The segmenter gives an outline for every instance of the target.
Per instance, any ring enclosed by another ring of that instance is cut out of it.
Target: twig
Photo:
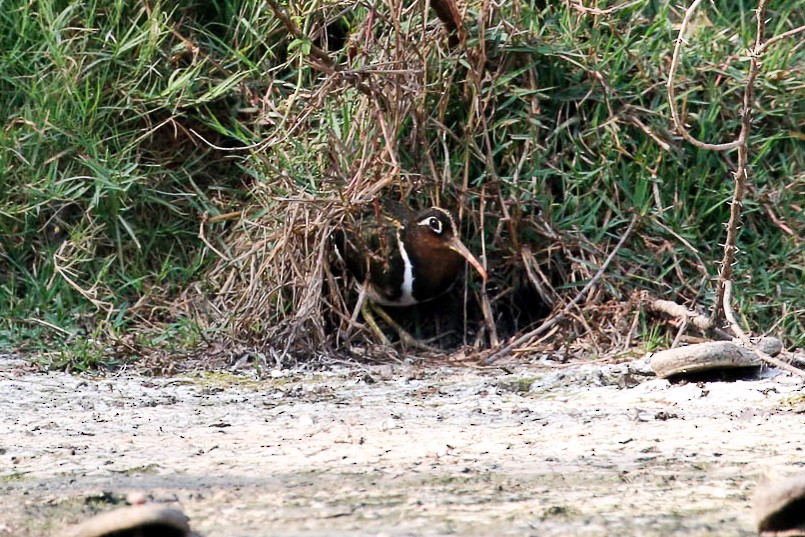
[[[267,3],[276,17],[281,21],[288,31],[295,39],[311,41],[302,32],[291,19],[277,4],[274,0],[267,0]],[[328,53],[314,44],[310,42],[310,55],[318,59],[328,66],[333,66],[333,62]]]
[[[799,27],[770,38],[755,49],[756,54],[762,54],[767,48],[781,40],[795,35],[799,33],[805,32],[805,25]]]
[[[52,323],[46,321],[42,319],[32,317],[27,319],[27,320],[40,325],[47,327],[56,331],[65,336],[73,336],[74,334]]]
[[[688,317],[682,318],[682,322],[672,343],[670,347],[672,349],[677,348],[687,328],[688,321]]]
[[[289,16],[278,6],[275,0],[266,0],[269,6],[274,14],[283,24],[291,35],[296,39],[305,40],[310,42],[310,55],[322,63],[310,62],[312,67],[326,74],[333,74],[337,73],[341,75],[346,79],[353,83],[358,90],[371,98],[374,94],[371,88],[359,80],[354,74],[342,70],[334,62],[328,53],[311,42],[310,38],[304,35]]]
[[[792,237],[795,242],[799,242],[799,237],[797,233],[789,226],[784,221],[779,218],[768,203],[763,203],[763,206],[773,223],[778,226],[781,230]]]
[[[730,206],[730,215],[727,227],[727,235],[724,247],[724,252],[716,290],[716,296],[711,312],[710,319],[715,326],[719,321],[721,312],[729,308],[727,304],[725,295],[727,284],[732,279],[732,269],[737,249],[736,244],[741,221],[742,204],[745,193],[748,176],[748,141],[751,128],[751,118],[754,95],[754,86],[760,63],[757,55],[754,51],[750,51],[750,66],[743,98],[743,102],[741,128],[738,139],[738,162],[736,171],[734,175],[735,181],[734,193]],[[765,29],[765,19],[766,7],[768,0],[760,0],[757,9],[757,29],[754,50],[758,50],[761,46]]]
[[[564,319],[569,313],[574,308],[586,297],[589,292],[598,282],[602,278],[609,266],[632,232],[638,220],[638,215],[633,215],[631,222],[615,247],[595,274],[579,293],[558,313],[548,319],[535,329],[515,339],[493,353],[483,361],[483,365],[489,365],[500,358],[512,352],[512,350],[526,343],[549,330],[555,325]]]
[[[533,287],[537,292],[545,304],[552,307],[556,300],[556,293],[545,275],[540,269],[538,264],[534,258],[531,249],[528,245],[523,245],[520,249],[521,258],[528,278]],[[539,279],[537,276],[539,273]]]
[[[699,263],[699,266],[697,267],[704,276],[709,277],[705,262],[702,258],[700,253],[689,241],[657,218],[653,219],[653,221],[656,225],[671,235],[691,252]]]
[[[740,228],[742,212],[742,204],[745,194],[748,177],[748,141],[751,130],[752,108],[754,98],[755,82],[760,66],[760,55],[771,45],[783,39],[805,31],[805,25],[783,33],[764,41],[766,11],[768,0],[759,0],[756,12],[756,32],[754,45],[749,52],[750,63],[744,90],[741,114],[741,127],[737,139],[731,142],[720,144],[711,144],[702,142],[690,135],[679,116],[676,103],[674,80],[679,61],[685,31],[692,17],[702,0],[694,0],[685,12],[675,44],[674,51],[667,82],[667,88],[672,119],[678,131],[686,141],[701,149],[719,151],[737,149],[738,155],[737,169],[734,174],[735,184],[732,198],[722,261],[716,286],[716,295],[709,319],[710,328],[717,326],[724,315],[734,331],[742,340],[748,341],[748,337],[737,323],[731,310],[732,270],[737,250],[737,238]]]
[[[680,26],[679,33],[675,43],[674,51],[666,85],[669,97],[669,101],[670,109],[673,121],[678,131],[683,137],[687,141],[697,147],[708,150],[721,151],[735,149],[739,142],[735,141],[723,144],[711,144],[700,141],[692,136],[684,126],[679,116],[676,103],[676,98],[674,86],[674,80],[679,61],[682,43],[685,42],[684,37],[684,33],[694,12],[695,12],[702,0],[695,0],[686,11],[682,22]]]
[[[707,316],[691,310],[675,302],[667,300],[657,299],[647,302],[647,308],[654,312],[662,313],[681,320],[688,325],[692,325],[702,332],[714,331],[720,337],[724,339],[731,339],[730,333],[717,329],[713,329]]]
[[[805,378],[805,371],[794,366],[768,354],[758,349],[754,344],[749,347],[765,362],[778,368],[783,369],[795,375]]]
[[[582,13],[596,15],[608,15],[633,6],[642,3],[644,0],[634,0],[634,1],[604,9],[586,7],[577,1],[567,1],[567,4],[574,9]]]
[[[53,254],[53,263],[54,271],[60,275],[67,283],[87,300],[93,304],[97,309],[107,312],[107,316],[111,316],[112,312],[114,311],[114,307],[112,303],[95,298],[95,286],[87,290],[81,287],[68,273],[70,270],[69,266],[63,266],[59,263],[63,260],[68,262],[65,252],[69,245],[73,245],[72,241],[65,241],[60,247],[58,251]]]
[[[702,314],[700,314],[672,301],[658,299],[648,303],[648,307],[653,311],[663,313],[675,318],[682,319],[693,325],[700,330],[705,331],[709,329],[710,325],[708,317]]]
[[[499,345],[499,339],[492,309],[487,290],[487,280],[485,277],[482,282],[481,291],[481,307],[483,316],[489,335],[490,346],[494,348]],[[486,197],[481,195],[480,206],[480,222],[482,255],[485,265],[487,261],[486,242],[486,237],[483,231],[485,229],[486,201]]]
[[[709,319],[705,316],[692,311],[677,303],[665,300],[653,300],[646,305],[653,311],[664,313],[682,320],[683,325],[678,332],[671,348],[675,348],[683,333],[685,325],[692,324],[705,331],[709,323]],[[769,364],[799,376],[805,377],[804,371],[768,354],[762,350],[754,343],[749,338],[740,328],[730,307],[725,308],[725,314],[742,346],[754,352],[760,359]],[[731,298],[732,282],[730,281],[726,287],[725,306],[731,305]],[[728,333],[715,330],[726,339],[730,339]]]
[[[205,231],[206,224],[219,220],[237,217],[242,215],[242,211],[237,211],[237,212],[218,215],[215,217],[209,217],[208,212],[203,213],[200,222],[198,236],[201,241],[212,251],[222,259],[228,262],[233,261],[230,257],[220,251],[207,239]]]
[[[629,116],[629,120],[651,138],[664,150],[668,152],[671,150],[670,144],[664,140],[660,138],[646,125],[636,116]]]
[[[727,279],[724,283],[724,299],[723,304],[725,317],[730,324],[730,326],[737,338],[746,346],[751,347],[752,345],[750,339],[740,326],[740,325],[735,317],[732,307],[732,288],[733,282]]]

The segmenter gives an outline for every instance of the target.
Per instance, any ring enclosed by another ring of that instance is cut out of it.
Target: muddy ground
[[[252,373],[193,373],[169,378],[120,373],[109,377],[34,372],[22,362],[5,356],[0,365],[0,535],[19,537],[51,535],[95,512],[110,509],[132,491],[145,491],[153,500],[178,507],[191,517],[191,526],[205,536],[270,536],[536,535],[541,536],[754,536],[749,504],[758,476],[769,469],[790,473],[804,469],[805,391],[801,380],[769,369],[752,379],[674,385],[648,375],[645,359],[627,364],[556,367],[535,358],[533,363],[486,369],[427,364],[343,368],[326,371],[275,371],[261,380]]]

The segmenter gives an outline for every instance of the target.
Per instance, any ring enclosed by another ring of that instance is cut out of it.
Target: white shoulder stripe
[[[404,269],[403,280],[401,289],[402,293],[399,300],[399,305],[410,305],[416,303],[416,301],[413,296],[413,285],[414,281],[413,266],[409,256],[403,244],[402,238],[400,232],[400,228],[397,231],[397,240],[400,254],[404,264]]]

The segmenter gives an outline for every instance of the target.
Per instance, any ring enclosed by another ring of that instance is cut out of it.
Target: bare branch
[[[805,26],[794,29],[764,41],[766,11],[768,0],[759,0],[756,12],[756,33],[753,47],[749,50],[749,68],[745,84],[741,112],[741,126],[739,134],[735,141],[722,144],[707,144],[696,139],[687,132],[680,118],[675,99],[674,80],[679,61],[684,33],[692,17],[702,0],[695,0],[686,10],[675,45],[667,83],[670,109],[673,121],[677,129],[686,141],[701,149],[719,151],[737,149],[738,157],[737,168],[734,174],[735,185],[731,203],[723,256],[716,286],[716,294],[709,320],[711,327],[716,327],[725,316],[735,334],[746,344],[749,340],[735,319],[731,306],[732,296],[732,270],[737,250],[736,246],[742,217],[742,205],[749,176],[748,141],[751,130],[752,112],[756,79],[760,68],[760,55],[771,45],[783,39],[805,31]]]
[[[652,311],[663,313],[682,320],[687,323],[691,323],[699,329],[705,331],[710,329],[710,322],[707,316],[697,313],[673,301],[663,300],[658,299],[652,301],[647,304]]]
[[[708,150],[719,151],[731,150],[737,148],[740,143],[738,140],[732,142],[721,144],[711,144],[703,142],[695,138],[688,132],[680,118],[676,103],[676,99],[674,85],[674,80],[681,52],[681,46],[684,41],[683,35],[693,14],[698,7],[702,0],[695,0],[686,11],[682,22],[680,26],[678,37],[675,41],[675,46],[666,86],[669,98],[669,104],[673,121],[678,131],[686,141],[699,148]]]
[[[754,345],[750,347],[764,362],[779,368],[783,369],[793,374],[801,377],[805,377],[805,371],[793,366],[786,362],[770,355],[757,348],[758,347]]]
[[[743,331],[734,315],[731,305],[732,301],[732,286],[733,282],[730,280],[724,281],[724,299],[723,303],[725,316],[737,338],[746,346],[751,346],[750,340],[746,333]]]
[[[634,0],[634,1],[623,4],[613,6],[605,9],[593,8],[582,5],[580,1],[567,1],[567,4],[574,9],[582,13],[596,15],[608,15],[628,8],[643,2],[643,0]]]
[[[752,51],[750,58],[749,71],[746,82],[743,99],[741,129],[738,139],[738,159],[737,168],[734,175],[735,183],[733,196],[730,206],[730,215],[727,227],[727,233],[718,281],[716,288],[716,295],[711,314],[711,322],[715,325],[720,321],[721,315],[732,308],[727,302],[731,299],[726,295],[731,293],[732,267],[735,260],[737,238],[741,224],[742,204],[745,193],[748,176],[748,140],[751,129],[752,106],[754,98],[755,81],[760,67],[759,56]],[[756,11],[757,23],[754,51],[760,50],[765,30],[765,17],[768,0],[760,0]],[[736,325],[730,321],[734,331]]]
[[[755,52],[758,54],[762,54],[765,50],[776,43],[781,40],[795,35],[799,33],[805,32],[805,25],[799,27],[770,38],[758,47],[757,47]]]

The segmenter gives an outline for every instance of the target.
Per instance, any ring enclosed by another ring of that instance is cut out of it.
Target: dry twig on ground
[[[512,352],[518,347],[527,344],[535,338],[545,333],[567,317],[587,296],[592,288],[599,282],[606,272],[609,266],[632,232],[638,220],[636,214],[616,245],[593,277],[575,297],[558,313],[550,317],[536,328],[514,339],[485,358],[483,364],[489,365]]]

